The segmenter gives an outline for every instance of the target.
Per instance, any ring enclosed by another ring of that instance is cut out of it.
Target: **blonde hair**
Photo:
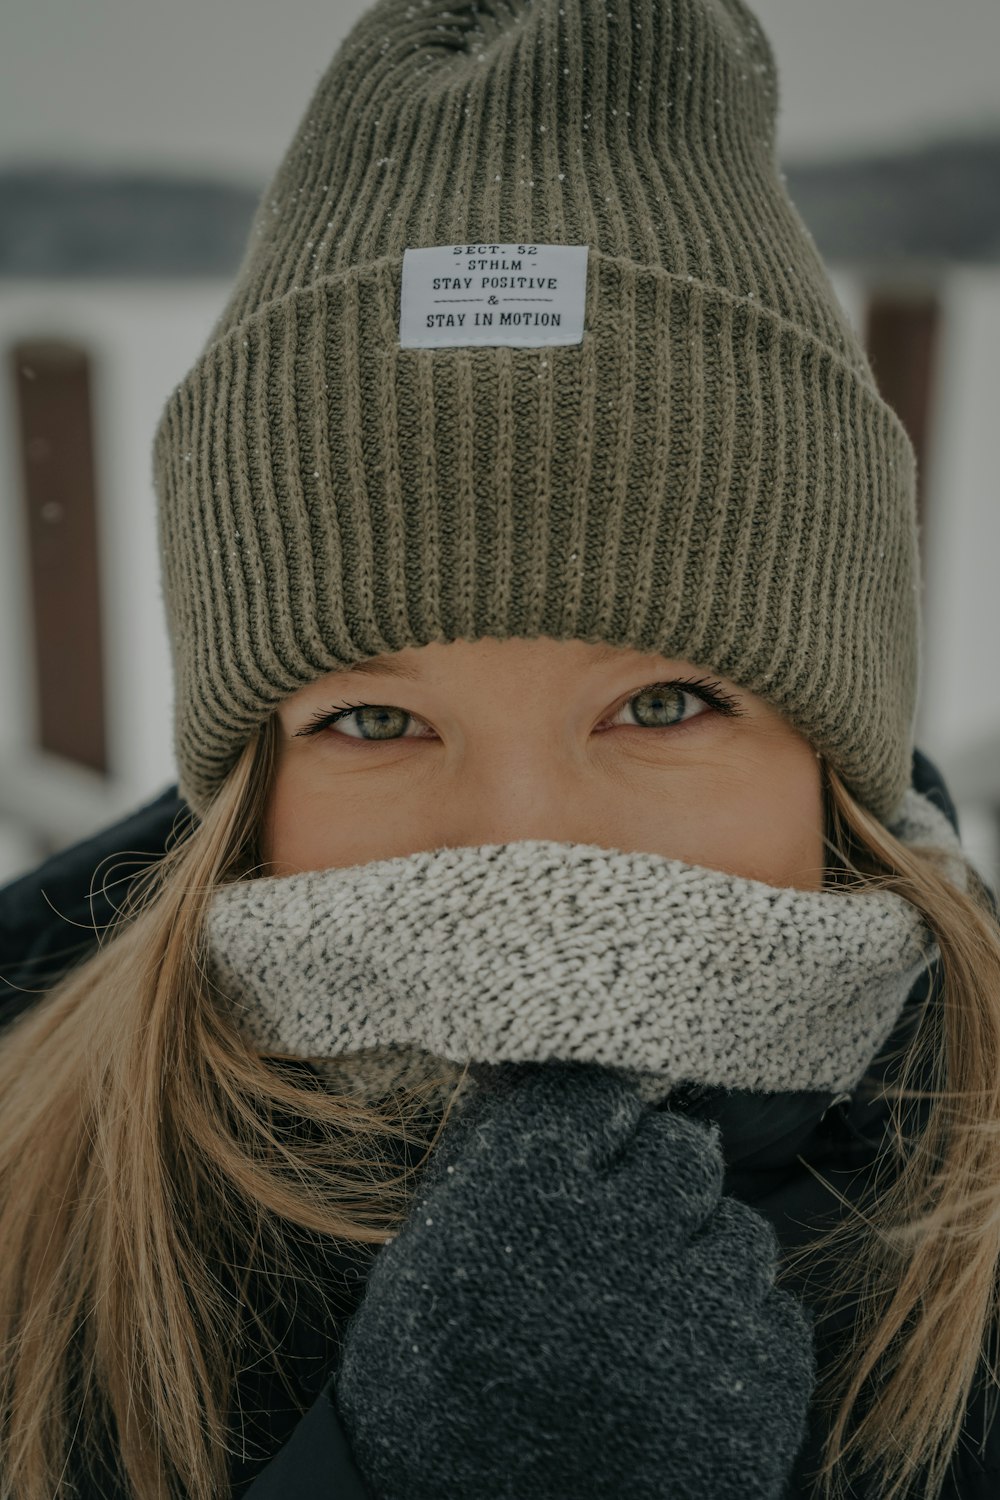
[[[208,1500],[228,1491],[231,1444],[227,1423],[242,1347],[243,1298],[226,1291],[216,1269],[233,1261],[284,1286],[302,1277],[300,1242],[378,1247],[396,1232],[466,1076],[449,1072],[374,1104],[335,1092],[295,1060],[256,1054],[233,1028],[207,981],[203,932],[205,911],[220,883],[260,873],[258,837],[274,766],[276,727],[273,716],[251,740],[201,823],[191,822],[137,881],[93,954],[66,974],[0,1038],[0,1411],[0,1494],[7,1500],[54,1500],[113,1453],[125,1488],[137,1500]],[[849,1452],[885,1466],[880,1494],[892,1500],[919,1462],[933,1464],[926,1496],[935,1496],[960,1428],[978,1351],[997,1316],[996,1273],[1000,1251],[1000,1176],[995,1167],[1000,1114],[1000,928],[975,870],[966,895],[945,878],[942,851],[904,846],[859,807],[832,773],[826,773],[829,844],[843,863],[830,867],[831,886],[896,890],[923,912],[940,947],[945,1003],[928,1012],[910,1057],[930,1051],[942,1090],[926,1131],[907,1157],[897,1183],[881,1192],[835,1268],[847,1286],[866,1289],[857,1324],[861,1341],[843,1372],[822,1482],[827,1496]],[[845,1443],[846,1420],[867,1376],[878,1377],[879,1404]],[[455,1085],[433,1129],[426,1106],[432,1092]],[[335,1317],[328,1289],[317,1271],[308,1292]],[[421,1149],[416,1165],[398,1167],[399,1142]],[[269,1325],[253,1312],[265,1345]]]
[[[990,890],[966,857],[967,894],[947,877],[951,854],[932,845],[904,845],[852,798],[835,774],[824,765],[829,842],[843,857],[833,885],[851,891],[881,889],[899,893],[922,913],[940,950],[939,992],[929,985],[912,1038],[899,1059],[898,1080],[857,1094],[892,1101],[890,1127],[859,1205],[853,1205],[813,1167],[808,1168],[848,1210],[840,1222],[790,1256],[781,1276],[809,1264],[820,1309],[849,1296],[857,1308],[850,1334],[824,1372],[814,1399],[829,1425],[816,1493],[822,1500],[849,1495],[849,1460],[855,1474],[873,1475],[880,1500],[913,1494],[937,1500],[957,1445],[982,1358],[998,1391],[1000,1380],[990,1354],[1000,1329],[1000,920]]]

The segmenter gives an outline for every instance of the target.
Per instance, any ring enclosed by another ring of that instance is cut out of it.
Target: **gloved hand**
[[[802,1441],[816,1374],[810,1313],[795,1296],[774,1286],[779,1245],[772,1225],[748,1206],[720,1192],[724,1171],[718,1126],[647,1105],[617,1073],[594,1063],[499,1064],[476,1072],[478,1087],[434,1150],[405,1223],[374,1259],[362,1301],[346,1326],[334,1396],[358,1465],[378,1500],[579,1500],[625,1494],[632,1500],[778,1500]]]

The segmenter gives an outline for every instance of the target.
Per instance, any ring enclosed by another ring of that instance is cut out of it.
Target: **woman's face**
[[[821,763],[810,743],[767,703],[710,670],[687,661],[634,650],[545,637],[439,642],[402,650],[311,682],[279,705],[279,749],[262,832],[263,874],[282,875],[328,867],[344,867],[438,848],[535,839],[582,843],[630,852],[650,852],[783,887],[820,889],[825,856]],[[733,713],[673,683],[685,678],[706,680],[731,696]],[[312,722],[349,705],[371,705],[307,734]]]

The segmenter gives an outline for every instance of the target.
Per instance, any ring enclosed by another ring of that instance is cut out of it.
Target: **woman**
[[[179,799],[142,830],[152,858],[109,933],[6,1029],[0,1049],[0,1300],[5,1322],[0,1473],[12,1500],[76,1493],[138,1497],[350,1493],[395,1497],[584,1494],[986,1496],[1000,1463],[983,1374],[997,1317],[1000,927],[991,897],[961,852],[947,795],[911,743],[920,654],[913,447],[884,401],[774,163],[775,64],[756,19],[738,0],[624,6],[547,0],[495,12],[380,1],[357,22],[327,70],[258,212],[236,287],[200,358],[169,399],[154,442],[165,594],[174,658]],[[23,883],[6,898],[16,961],[39,939]]]

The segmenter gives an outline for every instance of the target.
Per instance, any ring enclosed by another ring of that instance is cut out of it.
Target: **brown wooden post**
[[[880,392],[898,414],[913,444],[918,460],[917,508],[922,540],[926,501],[926,478],[929,462],[929,441],[935,391],[935,361],[939,337],[940,309],[938,297],[933,290],[878,289],[870,294],[867,306],[865,343]]]
[[[85,349],[56,340],[24,340],[13,347],[10,357],[19,422],[35,673],[38,714],[36,744],[43,749],[104,773],[108,772],[100,581],[89,359]]]

